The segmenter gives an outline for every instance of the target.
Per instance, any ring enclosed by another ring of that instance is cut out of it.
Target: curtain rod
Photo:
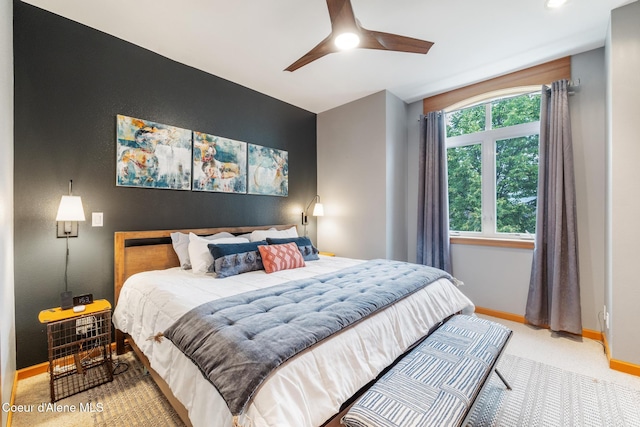
[[[575,93],[579,91],[581,83],[580,78],[578,78],[574,80],[568,80],[568,82],[567,87],[569,96],[570,95],[574,95]],[[547,87],[547,90],[550,90],[551,86],[551,84],[546,84],[543,86]]]

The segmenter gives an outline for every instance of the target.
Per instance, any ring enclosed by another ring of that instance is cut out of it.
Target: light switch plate
[[[92,215],[92,226],[95,227],[102,227],[103,225],[103,213],[101,212],[93,212]]]

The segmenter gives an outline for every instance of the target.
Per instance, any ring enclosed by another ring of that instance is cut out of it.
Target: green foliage
[[[502,128],[519,124],[535,122],[539,120],[540,112],[540,93],[501,99],[492,102],[492,129]]]
[[[477,106],[457,111],[447,115],[447,138],[451,137],[483,131],[485,127],[486,110],[484,105],[479,105]]]
[[[538,171],[538,154],[539,138],[537,134],[524,137],[496,141],[496,224],[497,232],[508,233],[535,233]]]
[[[448,184],[450,229],[458,231],[471,231],[480,232],[482,216],[481,207],[481,144],[447,149]]]
[[[503,233],[535,233],[538,169],[538,134],[495,141],[496,169],[496,231]],[[458,231],[481,231],[482,215],[482,175],[481,144],[450,148],[447,151],[450,219],[450,229]],[[540,110],[540,94],[534,94],[502,99],[491,102],[491,121],[493,129],[538,121]],[[447,117],[447,137],[451,137],[485,131],[485,104],[450,113]]]

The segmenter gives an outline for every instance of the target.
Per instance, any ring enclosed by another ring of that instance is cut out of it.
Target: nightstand
[[[85,310],[77,313],[70,309],[63,310],[59,307],[43,310],[39,313],[38,320],[47,326],[51,403],[113,380],[112,362],[110,345],[111,337],[111,304],[106,300],[97,300],[85,306]]]
[[[335,256],[335,253],[323,251],[321,251],[317,252],[321,255],[333,257]]]

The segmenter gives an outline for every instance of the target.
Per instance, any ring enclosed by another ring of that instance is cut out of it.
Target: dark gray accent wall
[[[127,42],[16,0],[14,6],[15,102],[15,170],[14,175],[16,332],[18,368],[46,361],[46,328],[36,320],[40,310],[59,305],[59,295],[64,289],[65,239],[56,239],[55,216],[61,195],[66,194],[69,180],[73,180],[74,195],[82,196],[87,222],[80,224],[79,237],[70,239],[69,288],[76,295],[92,291],[94,298],[105,298],[113,302],[113,232],[123,230],[134,230],[298,223],[301,209],[316,195],[316,115],[254,91],[176,62]],[[115,187],[116,121],[116,114],[121,114],[289,151],[289,197],[283,197]],[[104,212],[104,227],[91,227],[91,212]],[[219,57],[219,61],[233,61],[233,57]],[[201,53],[215,57],[215,51]]]

